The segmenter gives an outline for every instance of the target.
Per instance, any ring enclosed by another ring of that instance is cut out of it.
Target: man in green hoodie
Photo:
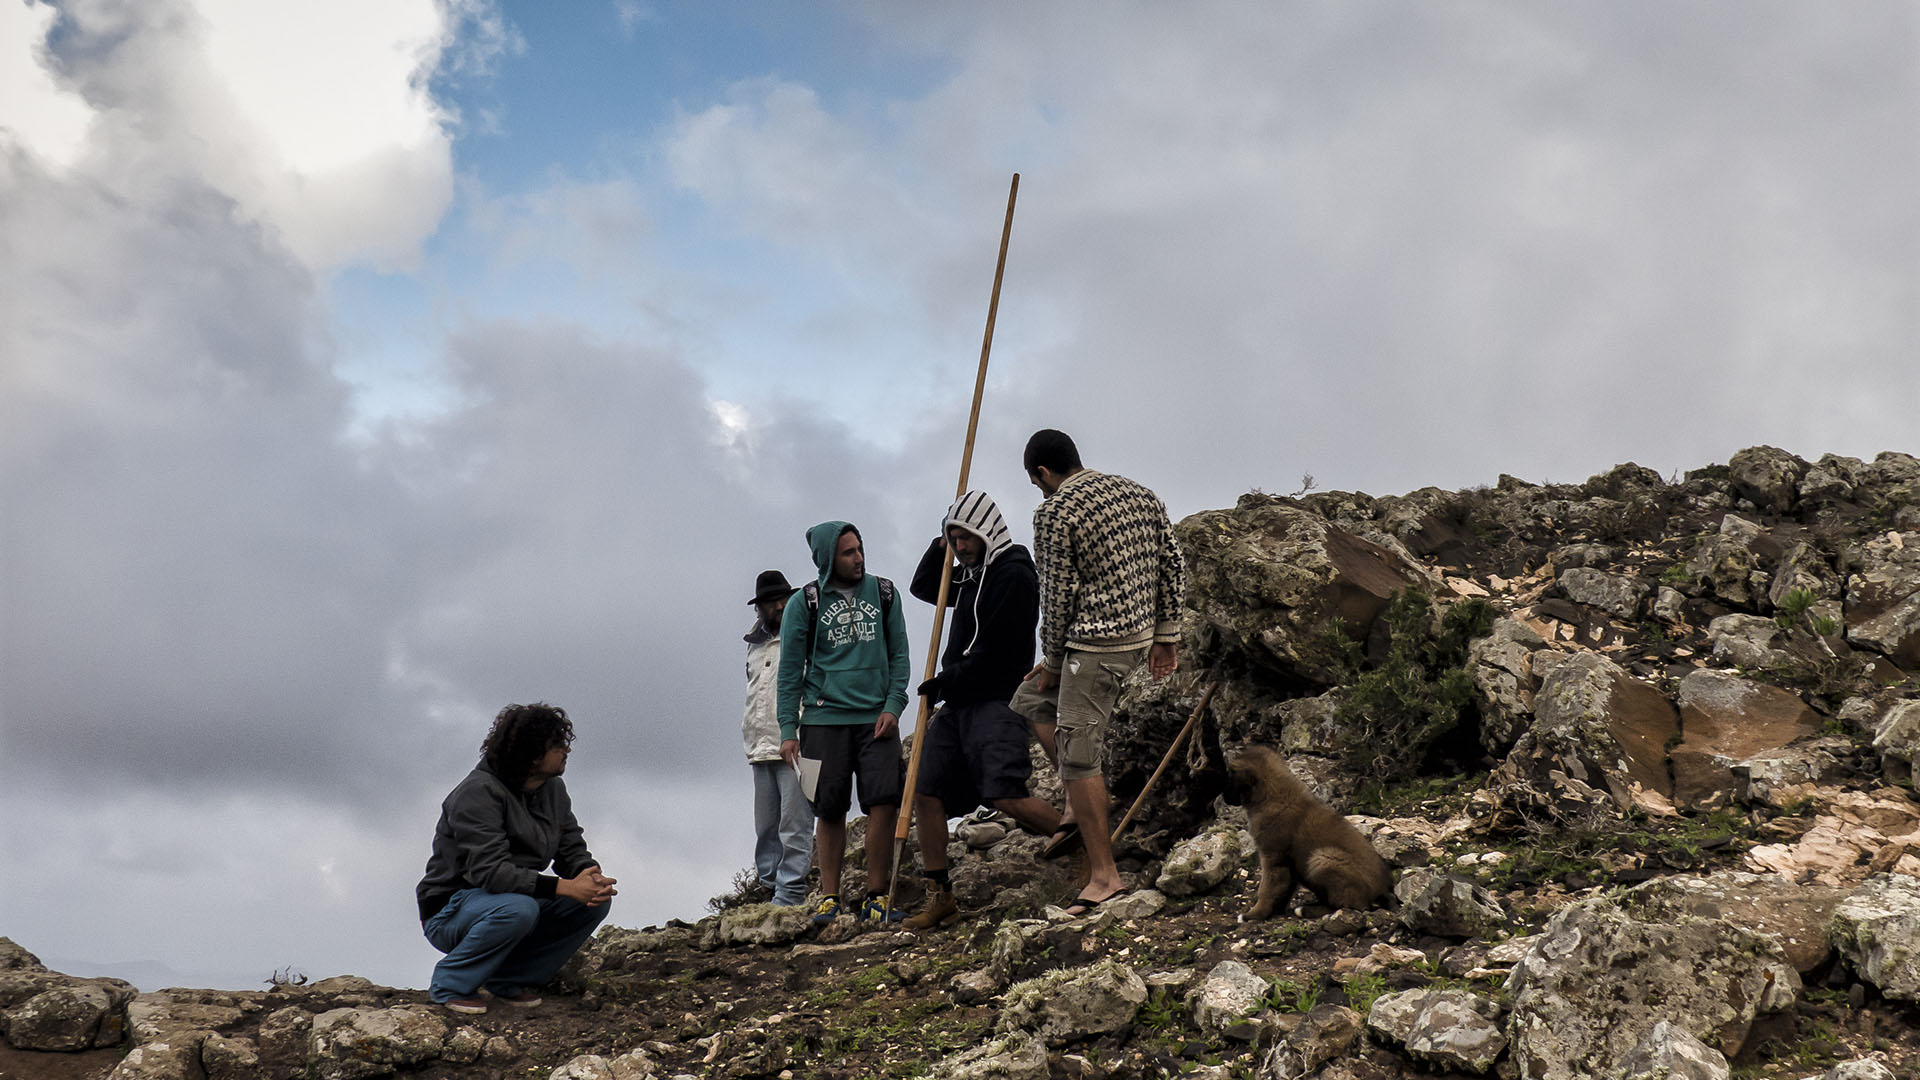
[[[865,843],[867,894],[861,917],[902,919],[884,894],[891,871],[891,844],[905,780],[897,718],[905,706],[910,665],[904,620],[897,606],[891,581],[865,574],[864,549],[858,529],[843,521],[827,521],[808,529],[807,538],[819,574],[815,583],[801,590],[805,602],[791,607],[782,622],[777,708],[782,737],[781,756],[798,769],[803,757],[819,765],[811,799],[816,818],[816,855],[823,896],[813,921],[824,926],[840,914],[841,871],[846,845],[846,818],[857,777],[860,806],[868,819]]]

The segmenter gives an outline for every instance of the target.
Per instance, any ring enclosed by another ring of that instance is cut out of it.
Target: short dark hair
[[[1045,467],[1057,474],[1066,474],[1083,467],[1076,445],[1070,436],[1056,429],[1042,429],[1031,436],[1026,445],[1023,458],[1024,467],[1029,475],[1037,475],[1038,468]]]
[[[509,704],[498,713],[482,747],[483,760],[487,768],[511,789],[518,789],[531,774],[534,767],[550,748],[574,741],[574,728],[564,709],[541,702],[530,704]]]

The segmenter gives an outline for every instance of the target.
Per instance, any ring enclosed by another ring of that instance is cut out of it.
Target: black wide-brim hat
[[[776,570],[764,570],[757,576],[754,597],[747,602],[750,606],[771,600],[789,596],[793,590],[783,572]]]

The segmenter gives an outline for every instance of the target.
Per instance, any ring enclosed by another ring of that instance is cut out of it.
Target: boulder
[[[1729,481],[1736,497],[1746,499],[1762,512],[1780,514],[1790,513],[1797,505],[1801,480],[1809,470],[1809,464],[1791,453],[1771,446],[1759,446],[1742,450],[1735,454],[1729,463]]]
[[[200,1047],[200,1063],[207,1075],[207,1080],[256,1080],[260,1075],[260,1060],[256,1043],[251,1039],[210,1034]]]
[[[1293,1030],[1280,1039],[1261,1061],[1257,1075],[1265,1080],[1300,1080],[1316,1073],[1330,1061],[1347,1053],[1358,1040],[1362,1032],[1362,1017],[1352,1009],[1337,1005],[1321,1005],[1307,1013]]]
[[[199,1032],[189,1041],[158,1041],[134,1047],[107,1076],[107,1080],[199,1080],[204,1074],[200,1058],[201,1045],[207,1033]]]
[[[1874,875],[1838,904],[1830,925],[1830,937],[1836,949],[1863,980],[1877,987],[1885,998],[1906,1001],[1920,1001],[1920,879],[1901,874]]]
[[[1255,850],[1251,835],[1239,828],[1215,828],[1180,843],[1167,855],[1155,884],[1157,889],[1168,896],[1192,896],[1211,890],[1240,868]]]
[[[1881,756],[1883,768],[1891,775],[1912,777],[1914,761],[1920,757],[1920,699],[1895,700],[1872,720],[1872,746]]]
[[[1847,890],[1819,885],[1801,885],[1779,875],[1725,871],[1706,876],[1680,875],[1656,879],[1628,889],[1617,898],[1622,909],[1638,919],[1667,923],[1688,917],[1723,920],[1776,941],[1788,961],[1803,975],[1820,967],[1834,954],[1827,935],[1828,925]]]
[[[1044,1040],[1048,1046],[1060,1046],[1127,1027],[1148,995],[1146,984],[1130,967],[1105,958],[1087,967],[1057,970],[1009,987],[997,1026],[1000,1032],[1027,1031]]]
[[[1046,1080],[1050,1076],[1046,1043],[1025,1032],[1015,1031],[1002,1034],[934,1064],[928,1075],[929,1080]]]
[[[1203,1033],[1250,1042],[1259,1030],[1251,1018],[1265,1009],[1270,984],[1241,962],[1229,960],[1216,965],[1189,995],[1187,1003],[1195,1024]]]
[[[1706,1044],[1684,1029],[1663,1019],[1654,1025],[1644,1040],[1627,1055],[1615,1076],[1619,1080],[1730,1080],[1731,1068],[1724,1054]]]
[[[1580,652],[1556,662],[1545,675],[1536,700],[1534,721],[1490,779],[1489,793],[1499,806],[1525,816],[1533,812],[1561,820],[1578,820],[1595,813],[1653,803],[1665,810],[1673,792],[1665,761],[1667,740],[1678,731],[1678,716],[1664,695],[1653,685],[1634,679],[1610,660],[1598,653]]]
[[[1723,516],[1718,531],[1701,541],[1685,565],[1686,578],[1682,590],[1694,596],[1710,596],[1737,608],[1756,611],[1766,603],[1771,580],[1766,568],[1774,564],[1784,552],[1783,545],[1759,524],[1734,514]]]
[[[596,1054],[580,1055],[554,1069],[548,1076],[548,1080],[654,1080],[661,1075],[657,1065],[644,1050],[637,1048],[627,1053],[610,1058]]]
[[[1225,654],[1291,682],[1329,686],[1339,681],[1344,670],[1339,643],[1330,640],[1326,630],[1337,618],[1349,637],[1364,641],[1395,591],[1429,584],[1427,568],[1407,557],[1339,528],[1319,514],[1287,501],[1258,494],[1243,496],[1235,509],[1203,512],[1180,521],[1175,532],[1185,554],[1189,579],[1188,603],[1198,614],[1204,637]]]
[[[1764,805],[1781,811],[1811,799],[1823,786],[1849,774],[1845,760],[1852,752],[1852,741],[1840,736],[1825,736],[1790,746],[1761,752],[1732,766],[1735,798],[1741,803]]]
[[[449,1027],[436,1011],[422,1006],[401,1006],[387,1009],[343,1008],[320,1013],[312,1022],[308,1042],[308,1059],[318,1080],[356,1080],[426,1063],[439,1056]]]
[[[1800,978],[1775,941],[1725,921],[1684,916],[1668,921],[1639,920],[1605,897],[1574,903],[1555,914],[1508,977],[1513,1009],[1508,1032],[1519,1075],[1527,1080],[1564,1080],[1605,1074],[1618,1068],[1662,1020],[1670,1021],[1726,1054],[1738,1054],[1759,1015],[1789,1008],[1800,993]]]
[[[720,947],[740,945],[779,945],[791,942],[806,934],[811,928],[812,911],[804,906],[785,906],[764,903],[746,905],[725,911],[709,925],[702,947]]]
[[[1546,647],[1544,638],[1520,619],[1505,616],[1495,621],[1488,636],[1474,640],[1469,647],[1468,671],[1480,695],[1480,737],[1483,746],[1496,756],[1505,755],[1531,720],[1539,681],[1532,662],[1536,651]]]
[[[1903,669],[1920,665],[1920,532],[1889,532],[1857,546],[1849,553],[1848,564],[1853,568],[1846,578],[1846,639],[1851,644],[1881,653]]]
[[[1397,917],[1402,924],[1416,933],[1464,939],[1495,936],[1509,924],[1509,914],[1489,890],[1468,879],[1414,869],[1403,875],[1393,891],[1400,904]]]
[[[18,1050],[75,1051],[118,1044],[126,1036],[125,1009],[135,993],[130,985],[115,979],[82,979],[21,967],[0,981],[0,1001],[7,1005],[0,1013],[0,1036]]]
[[[1368,1019],[1369,1028],[1402,1044],[1411,1058],[1442,1071],[1485,1073],[1507,1048],[1507,1041],[1498,1023],[1502,1008],[1491,999],[1462,990],[1416,990],[1378,999]],[[1403,999],[1390,1010],[1396,1017],[1376,1019],[1386,998]]]
[[[1766,751],[1775,750],[1818,733],[1824,721],[1798,695],[1783,689],[1754,682],[1726,671],[1701,669],[1684,676],[1677,690],[1682,741],[1670,750],[1674,804],[1686,810],[1730,802],[1736,790],[1735,765]]]
[[[1817,1080],[1897,1080],[1896,1074],[1881,1061],[1871,1058],[1863,1058],[1845,1062],[1837,1063]]]
[[[1797,663],[1796,655],[1786,648],[1788,635],[1773,618],[1738,613],[1716,617],[1706,629],[1714,662],[1750,669],[1766,669],[1788,667]]]
[[[1559,590],[1572,602],[1601,610],[1620,620],[1631,621],[1637,617],[1640,607],[1650,590],[1650,586],[1632,577],[1587,567],[1578,567],[1562,572],[1557,582]]]
[[[1778,873],[1792,881],[1853,888],[1877,870],[1920,875],[1920,814],[1920,808],[1909,794],[1899,789],[1880,789],[1870,792],[1823,792],[1812,827],[1792,842],[1754,846],[1744,856],[1745,862],[1754,869]]]

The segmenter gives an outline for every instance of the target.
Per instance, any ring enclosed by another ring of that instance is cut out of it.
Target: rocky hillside
[[[1375,498],[1356,493],[1256,494],[1179,523],[1192,580],[1181,673],[1129,688],[1108,765],[1117,801],[1130,804],[1209,685],[1215,688],[1194,739],[1173,760],[1118,848],[1133,891],[1078,920],[1052,906],[1072,895],[1072,866],[1038,859],[1040,841],[987,814],[961,824],[952,847],[963,921],[920,936],[850,922],[814,932],[804,914],[725,896],[700,923],[602,931],[539,1009],[455,1018],[421,996],[347,978],[246,993],[177,990],[137,995],[123,983],[59,976],[0,938],[0,1078],[446,1077],[655,1078],[1441,1077],[1920,1077],[1920,808],[1911,781],[1919,733],[1920,461],[1903,454],[1807,461],[1764,446],[1671,480],[1629,464],[1577,485],[1532,485],[1505,476],[1492,488]],[[1265,922],[1242,922],[1257,874],[1243,812],[1221,800],[1227,761],[1252,743],[1279,747],[1303,780],[1354,820],[1396,871],[1393,904],[1366,911],[1300,907]]]

